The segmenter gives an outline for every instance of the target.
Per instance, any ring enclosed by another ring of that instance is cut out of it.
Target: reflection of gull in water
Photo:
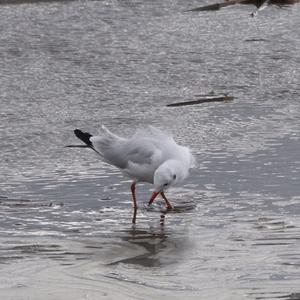
[[[188,148],[178,145],[174,140],[172,136],[156,128],[151,126],[146,130],[138,130],[132,137],[128,138],[119,137],[111,132],[103,126],[101,135],[95,136],[77,129],[74,132],[76,136],[86,144],[86,146],[92,149],[101,156],[104,161],[119,168],[124,174],[133,179],[131,187],[132,196],[134,209],[137,210],[137,205],[135,193],[135,187],[137,182],[146,182],[154,184],[154,191],[149,201],[149,206],[154,200],[160,194],[165,201],[168,209],[173,208],[163,192],[171,186],[184,180],[188,175],[193,162],[193,156]]]
[[[298,3],[300,0],[226,0],[223,2],[217,3],[200,7],[189,10],[192,11],[203,11],[214,10],[218,10],[221,8],[237,4],[249,4],[254,5],[258,8],[250,15],[254,16],[258,14],[257,13],[265,8],[269,5],[274,5],[278,7],[282,7]]]
[[[168,246],[175,246],[171,243],[167,243],[169,235],[165,233],[162,226],[161,230],[156,231],[151,229],[147,230],[140,230],[133,228],[124,232],[126,234],[122,238],[122,240],[139,247],[142,251],[142,253],[134,254],[129,253],[128,257],[118,259],[113,261],[110,265],[115,265],[121,263],[137,265],[140,265],[144,267],[153,267],[161,265],[160,256],[159,254]]]

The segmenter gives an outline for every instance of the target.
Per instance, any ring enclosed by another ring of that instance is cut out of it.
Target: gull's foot
[[[171,205],[167,205],[166,208],[168,210],[173,210],[175,208]]]

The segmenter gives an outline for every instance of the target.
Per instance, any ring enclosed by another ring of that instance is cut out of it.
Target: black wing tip
[[[82,135],[85,134],[87,134],[83,132],[83,131],[79,129],[75,129],[74,132],[74,133],[77,137]]]
[[[90,141],[90,137],[92,137],[92,135],[90,133],[81,131],[80,129],[76,129],[75,128],[74,133],[76,136],[78,138],[84,142],[86,144],[91,147],[92,147],[92,142]]]

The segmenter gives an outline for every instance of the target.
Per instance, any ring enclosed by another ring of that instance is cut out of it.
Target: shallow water
[[[199,1],[32,1],[15,5],[1,5],[0,16],[1,31],[0,56],[1,95],[0,194],[1,233],[0,260],[0,298],[8,299],[183,299],[300,299],[299,210],[300,195],[299,72],[300,63],[299,26],[300,4],[281,10],[269,6],[255,18],[248,17],[255,7],[237,5],[217,12],[193,13],[184,11],[199,6]],[[135,227],[131,223],[133,215],[129,190],[130,182],[115,169],[99,161],[96,155],[84,149],[67,149],[64,145],[77,143],[72,131],[78,127],[96,134],[101,123],[122,135],[128,136],[149,123],[172,131],[176,140],[192,148],[197,158],[197,165],[186,182],[167,193],[177,209],[167,213],[159,202],[150,210],[143,205],[149,200],[151,186],[142,183],[138,188],[139,208]],[[235,97],[232,103],[210,103],[181,107],[165,107],[170,103],[193,100],[212,91],[217,95],[226,93]]]

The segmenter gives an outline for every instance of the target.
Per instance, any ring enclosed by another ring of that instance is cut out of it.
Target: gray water
[[[65,299],[274,299],[300,299],[300,219],[300,151],[300,101],[299,71],[300,65],[300,4],[285,9],[267,8],[254,19],[249,16],[255,7],[237,5],[217,12],[193,13],[185,11],[210,1],[36,1],[0,6],[0,162],[0,240],[0,299]],[[177,142],[192,148],[198,163],[184,184],[175,187],[168,192],[169,200],[179,209],[168,213],[158,201],[151,210],[144,208],[151,193],[151,185],[139,184],[137,193],[139,206],[136,225],[131,225],[132,213],[129,182],[116,169],[101,162],[91,150],[65,148],[64,145],[77,143],[72,131],[78,127],[96,135],[102,123],[120,135],[129,136],[136,130],[151,124],[171,131]],[[193,100],[211,92],[234,96],[234,101],[227,103],[209,103],[180,107],[165,107],[170,103]]]

